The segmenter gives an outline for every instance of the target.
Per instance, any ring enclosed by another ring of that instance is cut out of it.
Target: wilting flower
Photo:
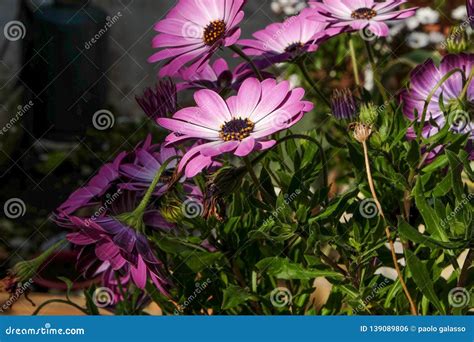
[[[184,66],[188,66],[192,72],[200,71],[218,48],[232,45],[240,38],[241,31],[238,25],[244,17],[243,7],[245,0],[180,0],[176,6],[168,13],[167,17],[156,24],[155,29],[159,34],[153,39],[153,47],[161,50],[149,58],[149,62],[154,62],[166,60],[166,64],[160,71],[160,76],[172,76],[177,74]]]
[[[391,0],[380,2],[376,2],[372,0],[341,1],[339,0],[323,0],[323,3],[314,2],[310,2],[310,7],[314,9],[316,13],[310,19],[329,23],[331,27],[337,27],[346,28],[354,31],[368,29],[377,36],[381,37],[385,37],[389,35],[389,28],[386,22],[391,21],[405,19],[413,16],[416,12],[416,8],[400,10],[393,10],[408,1],[404,0]]]
[[[427,108],[424,126],[422,132],[422,136],[427,138],[437,134],[448,123],[452,132],[463,134],[470,134],[470,157],[474,160],[474,150],[472,150],[472,140],[474,140],[474,124],[472,120],[472,111],[474,107],[474,81],[466,86],[466,81],[474,66],[474,54],[459,54],[445,56],[438,68],[431,58],[413,70],[409,89],[402,92],[401,97],[404,115],[409,119],[413,121],[421,122],[425,104],[431,92],[435,92]],[[462,75],[459,71],[453,74],[437,89],[437,84],[449,73],[457,69],[462,70]],[[408,132],[408,138],[412,139],[416,137],[415,130],[411,127]]]
[[[299,15],[288,18],[282,23],[277,23],[271,24],[264,29],[256,32],[253,35],[255,39],[250,39],[240,40],[238,43],[243,46],[243,51],[248,55],[265,57],[275,63],[281,62],[293,59],[306,52],[312,52],[318,50],[318,44],[327,39],[340,33],[341,29],[330,28],[326,30],[327,24],[322,22],[316,22],[308,20],[308,16],[314,14],[314,10],[306,9]]]
[[[254,78],[248,78],[241,86],[237,96],[231,97],[225,101],[219,94],[210,90],[203,90],[196,92],[194,96],[197,106],[183,109],[179,111],[170,119],[165,118],[157,120],[160,125],[172,131],[166,140],[169,144],[189,139],[201,139],[209,142],[198,145],[190,149],[181,160],[178,167],[178,171],[185,170],[186,177],[192,177],[202,171],[212,158],[225,153],[232,153],[237,156],[243,157],[255,151],[269,149],[275,144],[275,140],[269,139],[269,135],[288,128],[298,122],[306,112],[310,111],[313,107],[312,103],[302,100],[305,91],[301,88],[291,90],[287,81],[278,83],[271,78],[261,82]]]
[[[99,198],[105,194],[111,187],[114,182],[118,180],[120,176],[119,171],[120,166],[127,154],[126,152],[122,152],[115,158],[113,162],[103,165],[95,176],[84,186],[72,193],[66,201],[58,208],[58,212],[66,215],[70,214],[83,207],[93,205],[97,203]]]
[[[334,90],[333,94],[331,98],[331,106],[333,115],[338,119],[343,120],[353,119],[357,114],[357,104],[353,94],[349,89],[346,88],[341,90]]]
[[[468,19],[470,23],[472,28],[474,28],[474,0],[467,0],[467,7]]]
[[[56,222],[61,226],[70,229],[67,239],[73,244],[81,247],[79,258],[83,271],[98,269],[95,273],[108,271],[110,267],[115,272],[130,272],[131,278],[137,287],[144,289],[149,278],[163,294],[167,293],[166,287],[171,284],[164,275],[162,264],[156,257],[146,237],[140,232],[140,228],[126,221],[126,215],[130,213],[137,207],[136,194],[132,193],[124,193],[119,199],[114,202],[112,207],[108,208],[104,214],[93,219],[69,215],[56,218]]]
[[[167,79],[159,82],[155,85],[155,89],[149,88],[145,89],[144,94],[136,97],[136,100],[149,118],[155,120],[160,117],[165,117],[176,112],[177,106],[177,88],[173,81]]]

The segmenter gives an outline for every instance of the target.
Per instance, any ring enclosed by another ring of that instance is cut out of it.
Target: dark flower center
[[[240,118],[235,118],[230,121],[224,123],[221,127],[220,138],[225,141],[240,141],[248,137],[253,130],[256,125],[249,119],[244,119]]]
[[[373,18],[377,15],[377,12],[374,10],[369,8],[363,7],[365,8],[360,8],[354,11],[351,15],[351,16],[353,19],[364,20],[369,20]]]
[[[304,44],[300,42],[296,42],[290,45],[285,48],[285,52],[290,53],[299,53],[300,51],[304,46]]]
[[[226,31],[226,23],[222,20],[213,20],[206,28],[205,27],[203,40],[206,45],[211,46],[216,42],[223,37]]]

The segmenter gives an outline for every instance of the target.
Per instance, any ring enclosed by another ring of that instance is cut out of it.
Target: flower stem
[[[170,162],[178,158],[178,156],[173,156],[167,160],[162,164],[160,168],[157,172],[152,182],[140,203],[137,208],[133,212],[133,217],[141,219],[145,211],[156,188],[162,175],[168,166]]]
[[[271,200],[272,196],[262,187],[261,186],[257,176],[253,168],[252,162],[248,157],[244,157],[243,159],[249,174],[251,176],[252,180],[256,187],[256,188],[261,190],[262,195],[268,199],[266,200]]]
[[[359,86],[361,85],[360,78],[359,70],[357,62],[356,52],[355,50],[353,38],[350,35],[349,40],[349,48],[351,56],[353,68],[353,71],[355,79],[356,85]]]
[[[240,48],[235,45],[228,47],[243,59],[247,62],[248,62],[255,74],[260,81],[263,81],[263,77],[260,70],[259,69],[255,64],[251,58],[243,52]]]
[[[384,101],[384,103],[388,104],[389,100],[386,89],[385,88],[382,83],[378,73],[377,71],[377,67],[374,56],[372,48],[369,41],[365,40],[364,40],[367,52],[367,53],[374,77],[374,80]]]
[[[318,87],[314,81],[309,73],[303,60],[299,58],[296,62],[306,80],[310,85],[311,86],[313,91],[322,99],[329,108],[331,108],[331,104],[324,94]]]
[[[403,278],[398,262],[393,241],[391,237],[391,233],[388,225],[385,226],[385,232],[390,248],[392,259],[399,279],[404,292],[409,302],[410,308],[412,315],[417,315],[417,310],[416,305],[412,298],[410,294],[407,286]],[[387,221],[381,205],[379,201],[376,193],[369,160],[367,142],[363,140],[362,144],[363,146],[365,162],[367,177],[371,193],[376,205],[380,215],[386,224]]]
[[[474,74],[474,68],[473,68],[470,73],[468,77],[465,85],[459,98],[460,98],[461,102],[466,97],[468,89],[470,84],[473,80]]]

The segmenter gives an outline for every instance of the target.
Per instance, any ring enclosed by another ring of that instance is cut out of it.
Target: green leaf
[[[398,231],[401,237],[407,240],[420,244],[424,245],[433,249],[443,248],[444,249],[457,249],[466,247],[466,242],[445,242],[439,241],[428,236],[422,234],[416,229],[401,218],[398,225]]]
[[[414,280],[416,284],[419,289],[423,294],[442,314],[447,314],[444,307],[437,296],[434,287],[431,277],[424,263],[422,263],[414,253],[407,249],[405,250],[406,260],[407,265]]]
[[[453,189],[457,201],[459,202],[463,200],[464,191],[463,190],[462,174],[463,168],[463,162],[452,152],[446,149],[446,155],[447,155],[450,167],[450,171]]]
[[[414,190],[415,201],[416,205],[422,216],[427,230],[433,237],[440,240],[444,242],[448,242],[449,240],[446,233],[444,229],[441,225],[442,220],[437,214],[435,210],[429,206],[427,202],[425,197],[423,187],[420,178],[418,178]]]
[[[348,201],[356,195],[359,189],[354,189],[350,191],[335,199],[321,214],[316,217],[311,219],[309,223],[312,224],[312,222],[322,220],[330,217],[338,219],[348,205]]]
[[[279,279],[283,279],[288,280],[292,279],[309,280],[318,277],[342,278],[342,274],[332,271],[321,270],[313,269],[308,269],[303,266],[299,263],[294,263],[289,260],[285,258],[274,257],[271,257],[260,260],[255,266],[262,272],[270,275],[275,277]]]
[[[246,290],[238,286],[234,285],[231,285],[225,289],[223,294],[223,298],[222,309],[226,310],[235,308],[245,303],[250,300],[258,300]]]
[[[186,260],[185,263],[193,272],[198,273],[205,269],[213,266],[221,261],[223,257],[223,254],[219,252],[210,253],[210,252],[187,251],[180,254]]]

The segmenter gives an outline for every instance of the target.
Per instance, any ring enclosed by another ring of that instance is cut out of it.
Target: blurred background
[[[50,214],[74,190],[86,182],[99,167],[123,150],[130,150],[151,131],[157,140],[163,134],[143,114],[135,99],[147,87],[155,84],[158,65],[148,64],[146,60],[152,54],[151,41],[154,35],[153,27],[177,1],[171,0],[0,0],[0,280],[14,263],[39,253],[65,235],[49,219]],[[444,42],[451,26],[455,23],[461,23],[466,19],[465,0],[437,1],[409,1],[424,8],[417,16],[402,24],[392,27],[392,35],[389,40],[399,56],[411,50],[415,52],[420,63],[427,56],[422,49],[431,49]],[[244,37],[250,37],[251,33],[275,21],[296,13],[307,5],[305,0],[250,0],[246,6],[246,16],[242,24]],[[64,290],[65,284],[55,278],[58,274],[75,280],[73,252],[65,251],[50,268],[51,274],[46,271],[34,285],[36,291]],[[346,62],[334,67],[334,57],[326,57],[334,51],[328,50],[324,58],[321,51],[320,73],[315,74],[321,82],[329,78],[349,87],[353,81]],[[183,97],[180,103],[183,107],[190,97]],[[87,286],[89,280],[85,280],[76,287]],[[293,75],[292,82],[299,83],[297,75]],[[97,114],[101,115],[102,121],[94,120]],[[370,85],[370,75],[366,75],[366,83]]]

